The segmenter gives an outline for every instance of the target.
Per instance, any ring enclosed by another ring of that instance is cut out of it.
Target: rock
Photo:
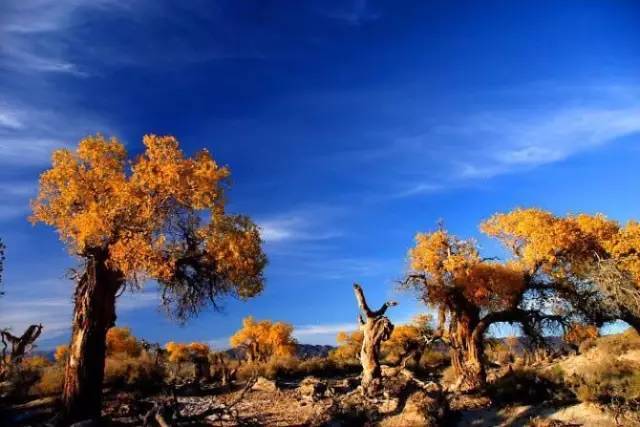
[[[277,391],[277,386],[275,382],[275,381],[262,377],[258,377],[255,383],[251,388],[251,390],[256,391],[273,392]]]
[[[420,392],[414,392],[408,399],[401,413],[383,420],[380,424],[383,427],[399,427],[422,426],[436,426],[426,410],[423,400],[424,395]]]
[[[328,387],[326,383],[314,377],[310,376],[311,377],[307,377],[300,382],[300,385],[297,389],[299,396],[304,399],[312,401],[315,401],[323,397],[329,391]]]

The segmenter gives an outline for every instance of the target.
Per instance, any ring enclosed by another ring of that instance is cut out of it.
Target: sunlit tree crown
[[[416,237],[416,245],[410,250],[409,255],[412,270],[425,274],[427,280],[426,287],[422,291],[430,304],[450,303],[446,300],[456,295],[460,295],[477,306],[496,307],[507,306],[521,293],[524,286],[523,273],[517,266],[487,261],[480,257],[474,241],[461,240],[449,234],[446,230],[441,229],[430,233],[418,233]]]
[[[206,150],[187,158],[180,149],[177,140],[170,136],[146,135],[143,140],[145,151],[134,160],[128,161],[125,147],[116,139],[96,135],[82,140],[75,151],[65,149],[54,151],[52,167],[41,175],[39,194],[33,202],[32,222],[41,222],[55,227],[72,252],[83,257],[105,257],[109,268],[120,273],[126,282],[135,284],[147,279],[155,279],[162,285],[165,302],[175,304],[175,314],[184,317],[194,312],[209,299],[215,303],[215,298],[230,292],[248,298],[261,291],[263,283],[262,271],[266,261],[262,250],[258,228],[246,217],[226,214],[224,191],[230,172],[226,167],[220,167]]]
[[[561,217],[539,209],[517,209],[505,214],[496,214],[482,224],[481,228],[486,234],[498,238],[514,255],[519,262],[532,269],[538,267],[555,277],[561,278],[569,275],[580,276],[588,272],[594,260],[612,260],[619,267],[630,273],[637,283],[640,279],[640,224],[632,221],[623,226],[601,214],[591,215],[583,214]]]

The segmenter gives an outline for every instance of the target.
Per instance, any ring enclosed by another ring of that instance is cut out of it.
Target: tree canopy
[[[558,216],[540,209],[517,209],[508,213],[495,215],[481,225],[482,232],[500,240],[512,254],[515,262],[522,266],[537,282],[537,289],[553,289],[573,304],[573,309],[588,317],[598,324],[617,319],[624,320],[636,328],[640,329],[640,224],[634,220],[623,225],[600,214],[592,215],[585,214]]]
[[[132,162],[128,162],[126,148],[115,138],[107,139],[100,135],[84,138],[75,151],[65,149],[54,151],[52,167],[41,175],[39,194],[33,204],[32,221],[45,223],[56,228],[72,253],[86,258],[105,252],[109,268],[118,272],[126,283],[137,285],[146,279],[156,279],[162,288],[164,301],[180,319],[196,313],[207,302],[216,303],[216,297],[231,293],[243,298],[250,297],[260,292],[263,285],[262,273],[266,260],[262,250],[258,228],[247,217],[227,214],[225,210],[225,187],[230,173],[228,168],[219,166],[205,149],[191,158],[184,156],[176,139],[170,136],[146,135],[143,140],[145,151]]]
[[[257,321],[251,316],[247,316],[243,321],[243,327],[234,334],[230,339],[231,346],[236,347],[241,347],[249,360],[262,362],[267,361],[270,357],[291,356],[295,355],[297,346],[297,342],[292,336],[293,326],[283,322],[274,322],[267,320]]]
[[[438,310],[438,324],[435,335],[446,341],[451,347],[453,367],[460,381],[456,387],[471,390],[484,386],[486,376],[483,358],[484,334],[492,324],[500,322],[519,322],[527,334],[537,340],[541,340],[545,326],[562,321],[560,316],[540,310],[539,304],[550,301],[545,294],[532,307],[532,274],[519,262],[513,260],[502,262],[482,257],[475,241],[460,239],[441,227],[436,231],[416,234],[416,245],[409,251],[410,271],[403,283],[409,288],[413,288],[424,302]]]
[[[195,362],[207,359],[210,352],[210,348],[207,344],[199,342],[194,342],[187,344],[185,343],[169,342],[164,346],[168,353],[168,357],[169,361],[174,363],[191,362]]]
[[[107,333],[106,340],[107,355],[120,354],[124,354],[135,357],[139,355],[142,348],[140,343],[132,333],[130,329],[126,327],[111,327]]]

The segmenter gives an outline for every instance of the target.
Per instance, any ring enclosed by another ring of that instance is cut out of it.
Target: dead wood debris
[[[151,427],[158,426],[162,427],[190,425],[198,421],[202,422],[225,421],[231,421],[235,423],[239,423],[239,417],[235,406],[242,401],[248,391],[253,387],[257,380],[255,376],[248,380],[242,389],[234,399],[228,403],[223,403],[219,402],[212,396],[205,400],[186,397],[178,398],[174,391],[169,398],[152,400],[153,407],[142,417],[143,427]]]

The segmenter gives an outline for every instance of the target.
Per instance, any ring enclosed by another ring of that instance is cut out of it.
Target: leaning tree
[[[382,342],[389,339],[394,329],[394,325],[391,322],[385,315],[386,311],[389,307],[397,305],[396,301],[389,301],[384,303],[380,309],[374,311],[370,309],[366,301],[363,290],[359,284],[353,284],[354,290],[359,309],[358,320],[363,336],[362,345],[360,353],[360,360],[363,370],[361,383],[364,395],[373,396],[380,392],[382,385],[382,374],[379,361],[380,357],[380,347]]]
[[[409,252],[411,270],[403,281],[403,286],[415,290],[422,301],[438,311],[438,324],[435,336],[449,344],[452,364],[457,380],[454,388],[463,391],[472,391],[483,387],[487,383],[484,357],[484,337],[490,325],[501,322],[520,323],[525,333],[536,340],[540,340],[545,326],[563,320],[561,316],[537,309],[543,302],[538,298],[532,306],[531,291],[532,277],[517,263],[503,263],[481,257],[474,241],[458,239],[442,228],[430,233],[419,233],[416,237],[416,245]],[[548,295],[542,295],[548,303]]]
[[[84,262],[76,277],[72,331],[63,392],[64,412],[68,421],[99,417],[101,408],[101,390],[104,368],[106,332],[114,324],[116,300],[126,288],[137,288],[147,280],[156,280],[161,290],[161,299],[170,314],[183,321],[210,303],[216,308],[220,298],[230,294],[245,298],[255,296],[263,288],[263,270],[266,262],[257,226],[247,217],[228,214],[225,210],[225,190],[230,171],[217,164],[205,149],[192,157],[186,157],[179,148],[177,140],[170,136],[146,135],[143,140],[145,151],[135,159],[129,162],[125,148],[116,138],[108,139],[99,134],[82,140],[75,151],[64,149],[55,151],[52,158],[52,167],[41,175],[39,193],[33,204],[32,222],[42,222],[55,228],[71,252]]]
[[[536,282],[533,287],[542,292],[555,292],[571,305],[572,310],[586,322],[598,325],[615,320],[623,320],[640,333],[640,223],[631,220],[624,226],[600,214],[592,215],[585,214],[558,216],[540,209],[516,209],[504,214],[496,214],[480,226],[486,234],[498,238],[512,254],[515,262],[521,265]]]

